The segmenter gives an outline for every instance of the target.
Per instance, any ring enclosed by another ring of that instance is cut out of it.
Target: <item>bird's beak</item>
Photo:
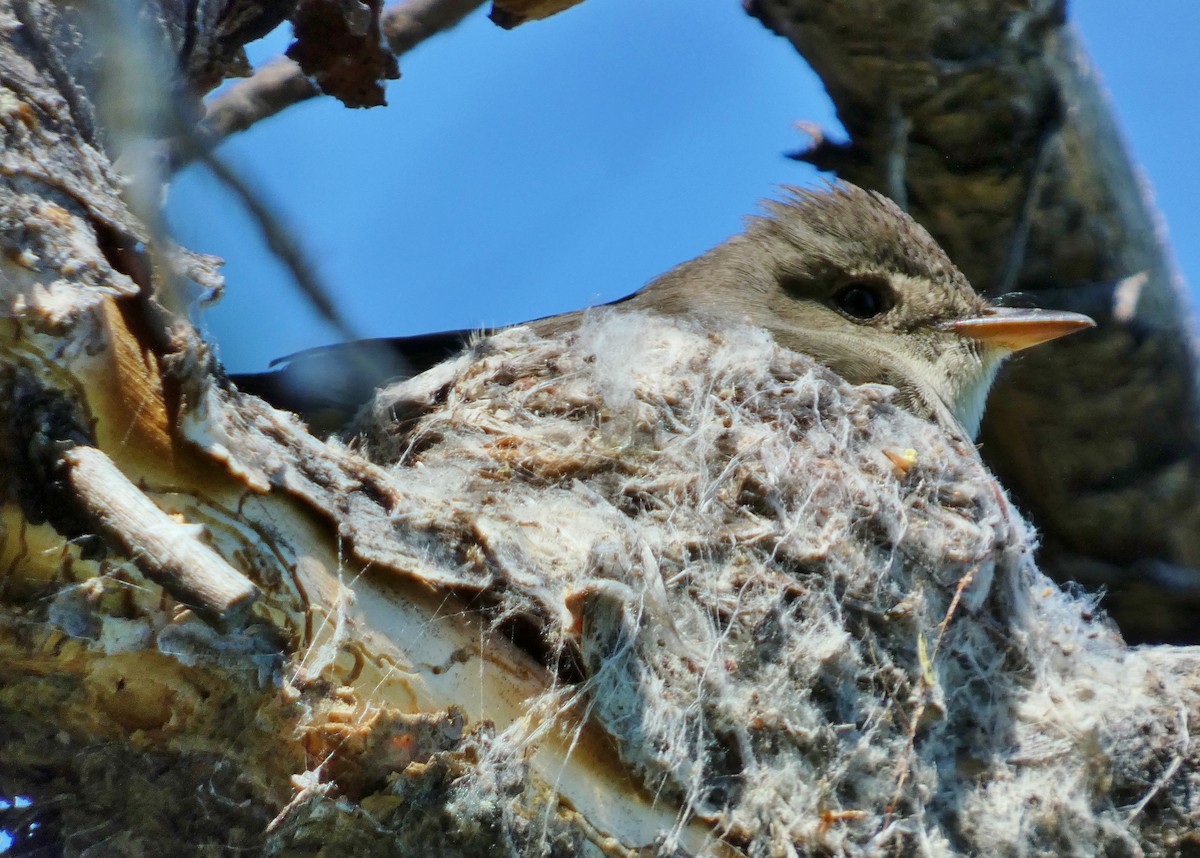
[[[960,336],[978,341],[986,345],[1012,352],[1020,350],[1095,326],[1095,322],[1088,316],[1074,312],[1019,308],[994,307],[986,310],[984,315],[977,318],[963,319],[948,323],[946,327]]]

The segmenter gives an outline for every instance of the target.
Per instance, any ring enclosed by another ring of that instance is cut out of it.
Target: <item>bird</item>
[[[812,357],[852,384],[881,383],[896,388],[895,402],[903,409],[972,439],[978,432],[989,390],[1001,364],[1010,354],[1096,325],[1089,316],[1067,311],[1005,306],[1003,301],[990,302],[976,291],[930,234],[886,196],[840,180],[818,188],[783,187],[781,198],[764,201],[762,213],[748,218],[744,231],[659,276],[638,291],[609,304],[616,312],[630,311],[721,320],[765,328],[780,346]],[[306,350],[275,362],[268,372],[231,376],[239,390],[259,395],[275,406],[297,412],[316,432],[341,428],[387,383],[411,377],[460,352],[487,331],[463,329],[408,337],[369,339]],[[579,310],[527,322],[539,334],[550,338],[579,326],[585,311]]]

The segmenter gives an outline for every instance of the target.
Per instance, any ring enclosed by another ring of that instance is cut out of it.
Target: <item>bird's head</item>
[[[789,189],[787,198],[766,203],[767,215],[752,218],[745,232],[659,278],[638,296],[650,296],[647,306],[670,312],[703,312],[767,327],[782,346],[813,356],[852,383],[884,383],[897,387],[904,408],[953,428],[959,425],[973,437],[981,419],[987,392],[1002,360],[1012,352],[1094,325],[1090,318],[1074,313],[996,307],[978,295],[929,234],[889,199],[842,182],[824,190]]]

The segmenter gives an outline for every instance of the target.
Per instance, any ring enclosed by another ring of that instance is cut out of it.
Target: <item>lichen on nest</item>
[[[547,340],[519,327],[486,339],[458,361],[383,392],[359,422],[359,446],[390,471],[412,504],[426,498],[463,510],[463,527],[429,534],[472,562],[499,619],[535,623],[550,654],[568,655],[581,670],[589,715],[612,736],[624,762],[647,790],[717,824],[726,839],[753,854],[1081,854],[1138,852],[1138,815],[1128,811],[1158,775],[1116,762],[1124,738],[1161,724],[1163,676],[1150,654],[1127,650],[1087,599],[1066,594],[1040,575],[1033,561],[1034,537],[970,446],[890,404],[890,387],[849,386],[810,359],[778,347],[764,331],[731,325],[599,310],[574,333]],[[1184,682],[1165,696],[1195,710],[1195,691]],[[1132,671],[1136,687],[1116,680]]]

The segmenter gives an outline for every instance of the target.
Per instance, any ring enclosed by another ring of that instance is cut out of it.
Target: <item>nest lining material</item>
[[[848,385],[809,358],[778,347],[765,331],[700,321],[598,310],[574,333],[547,340],[522,327],[496,334],[455,363],[384,391],[359,421],[359,445],[389,471],[415,505],[424,498],[459,507],[467,521],[452,550],[475,559],[479,588],[494,597],[500,616],[535,622],[551,653],[570,654],[583,669],[589,712],[615,740],[624,762],[649,791],[710,819],[751,854],[1135,854],[1169,848],[1172,833],[1195,827],[1196,801],[1170,769],[1195,756],[1187,741],[1187,711],[1196,712],[1195,682],[1171,667],[1165,651],[1127,649],[1087,598],[1065,592],[1040,574],[1033,561],[1034,537],[971,447],[890,404],[891,387]],[[450,540],[398,519],[397,532],[404,539]]]

